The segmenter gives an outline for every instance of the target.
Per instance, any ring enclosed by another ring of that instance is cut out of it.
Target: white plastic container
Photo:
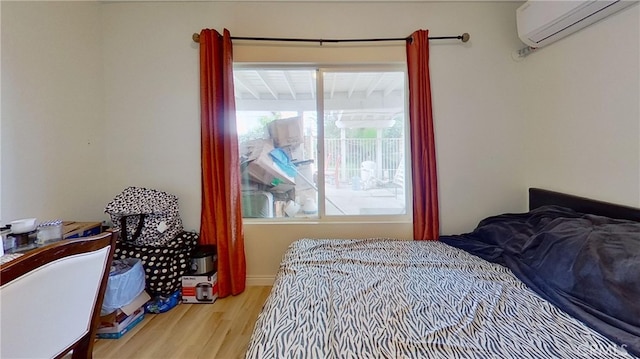
[[[38,244],[44,244],[50,242],[61,240],[63,236],[63,225],[61,220],[50,221],[41,223],[38,227],[37,237],[36,242]]]
[[[14,234],[21,234],[30,232],[36,229],[36,218],[28,218],[26,219],[15,220],[11,222],[10,221],[11,228],[11,232]]]
[[[287,216],[290,217],[295,217],[299,211],[301,207],[299,204],[294,201],[290,200],[291,201],[288,201],[286,206],[284,210]]]
[[[7,235],[11,232],[10,229],[4,229],[4,226],[3,229],[0,229],[0,236],[2,240],[2,243],[0,243],[0,256],[4,255],[5,251],[5,244],[7,241]],[[11,248],[7,248],[8,251],[10,249],[14,246],[11,246]]]

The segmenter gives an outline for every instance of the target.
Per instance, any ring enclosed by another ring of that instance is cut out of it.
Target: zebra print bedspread
[[[283,258],[274,286],[256,323],[246,357],[251,358],[588,358],[632,358],[626,351],[542,299],[515,278],[507,268],[486,261],[440,242],[408,241],[384,239],[341,240],[303,239],[292,244]]]

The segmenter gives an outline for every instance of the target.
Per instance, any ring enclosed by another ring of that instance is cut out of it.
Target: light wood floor
[[[244,358],[255,321],[271,289],[267,286],[263,287],[247,287],[242,294],[217,300],[212,304],[180,304],[166,313],[158,314],[147,314],[144,320],[118,340],[97,340],[94,347],[93,355],[94,359],[113,358],[121,359],[134,358],[177,358],[181,359],[202,358]]]

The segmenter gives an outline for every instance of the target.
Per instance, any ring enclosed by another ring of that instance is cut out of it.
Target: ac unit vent
[[[518,8],[516,12],[518,33],[521,40],[529,46],[537,48],[549,44],[577,31],[639,1],[637,0],[595,0],[561,1],[530,0]]]

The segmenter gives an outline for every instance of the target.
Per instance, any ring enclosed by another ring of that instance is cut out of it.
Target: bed
[[[438,241],[407,241],[381,238],[363,239],[301,239],[292,244],[284,256],[272,290],[256,322],[246,354],[247,358],[629,358],[640,356],[640,210],[541,189],[529,189],[530,211],[489,217],[480,222],[473,232],[455,236],[444,236]]]

